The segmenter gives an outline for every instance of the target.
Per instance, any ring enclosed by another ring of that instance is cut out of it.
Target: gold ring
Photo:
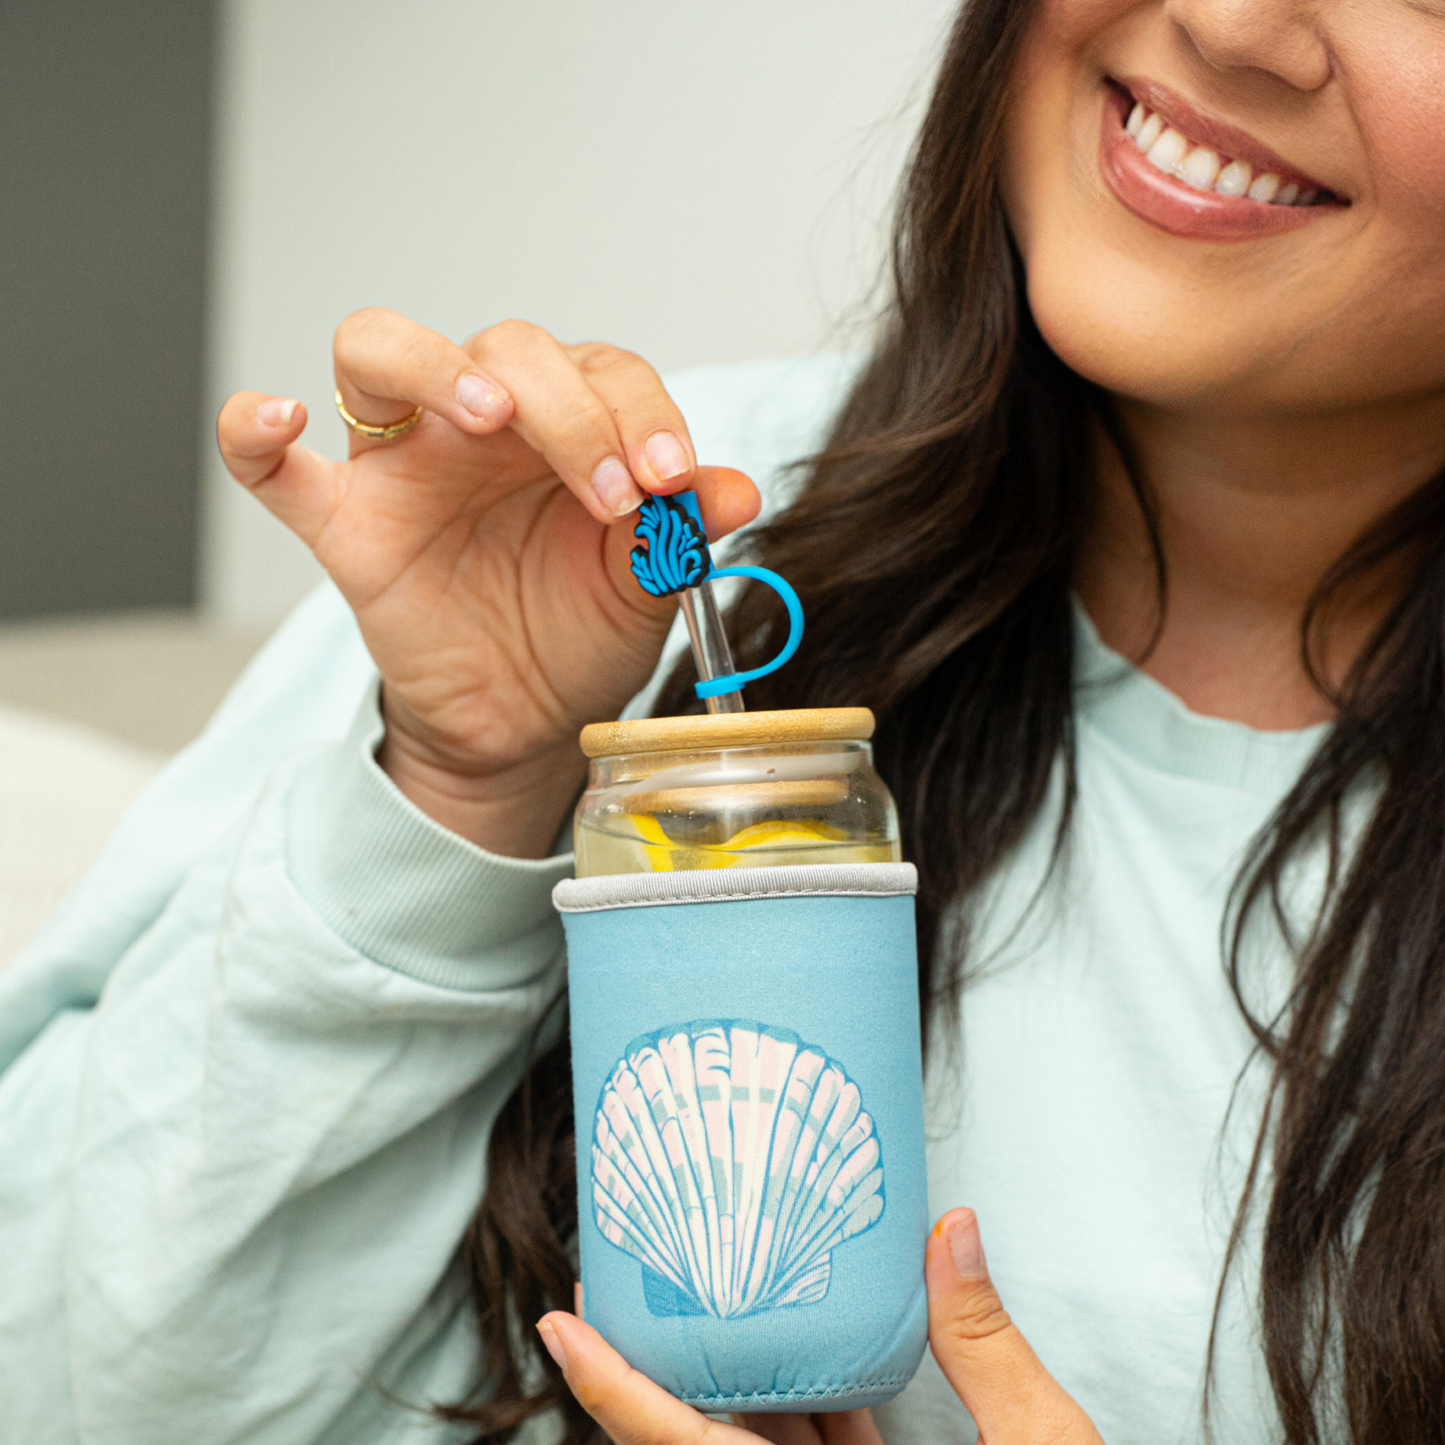
[[[339,387],[335,392],[335,403],[338,413],[349,430],[368,439],[383,441],[390,441],[409,434],[419,425],[423,412],[423,407],[419,405],[411,414],[393,423],[384,425],[368,424],[357,419],[345,407]]]

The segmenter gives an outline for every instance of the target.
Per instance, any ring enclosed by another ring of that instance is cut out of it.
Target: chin
[[[1071,370],[1105,390],[1140,402],[1175,407],[1221,404],[1250,407],[1263,400],[1262,392],[1270,389],[1263,378],[1270,368],[1259,339],[1216,324],[1219,310],[1188,294],[1188,288],[1161,286],[1158,278],[1130,267],[1123,277],[1107,264],[1090,267],[1074,245],[1064,264],[1050,263],[1048,256],[1034,256],[1028,267],[1028,300],[1035,323],[1048,346]]]

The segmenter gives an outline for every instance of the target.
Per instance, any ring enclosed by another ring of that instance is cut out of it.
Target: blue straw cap
[[[695,494],[690,490],[667,496],[647,496],[641,507],[634,534],[645,545],[634,548],[630,555],[630,567],[640,586],[653,597],[665,597],[719,578],[744,577],[762,582],[780,595],[789,617],[789,634],[783,649],[765,665],[749,670],[701,680],[694,686],[697,697],[705,699],[739,691],[745,684],[776,671],[796,653],[803,634],[804,620],[801,603],[794,589],[779,575],[766,568],[742,565],[717,569],[708,548],[705,530]]]

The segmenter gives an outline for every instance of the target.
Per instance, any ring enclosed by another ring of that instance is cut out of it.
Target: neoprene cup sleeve
[[[805,1412],[876,1405],[899,1393],[917,1368],[928,1333],[922,1263],[928,1228],[912,865],[880,863],[638,873],[562,882],[553,893],[567,934],[574,1094],[577,1123],[580,1245],[585,1316],[634,1366],[677,1396],[708,1411]]]

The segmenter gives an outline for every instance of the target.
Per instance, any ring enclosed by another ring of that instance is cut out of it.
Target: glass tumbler
[[[576,876],[554,890],[567,934],[584,1316],[639,1370],[701,1410],[807,1412],[858,1408],[891,1399],[914,1373],[927,1337],[922,1265],[928,1227],[912,865],[901,862],[897,811],[871,760],[872,713],[862,707],[654,719],[591,725],[580,738],[592,765],[575,820]]]

